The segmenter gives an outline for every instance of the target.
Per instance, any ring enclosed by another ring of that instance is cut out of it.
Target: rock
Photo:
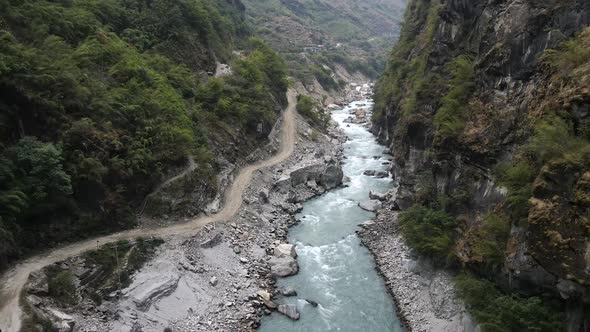
[[[204,248],[210,248],[214,247],[219,244],[223,241],[223,239],[220,233],[218,233],[216,234],[207,240],[201,243],[201,247]]]
[[[278,306],[278,311],[293,320],[298,320],[300,317],[300,315],[295,304],[282,304]]]
[[[56,309],[49,308],[47,312],[49,316],[49,320],[53,323],[54,327],[60,332],[74,331],[75,321],[74,317],[71,316]]]
[[[269,190],[266,188],[264,188],[259,191],[259,196],[262,202],[264,203],[268,203],[270,195],[269,194]]]
[[[559,292],[561,297],[564,299],[568,299],[571,297],[575,297],[581,294],[584,294],[584,288],[578,284],[572,281],[564,279],[559,279],[556,287]]]
[[[369,176],[373,176],[377,173],[376,172],[375,170],[365,170],[363,173],[363,175]]]
[[[243,257],[240,257],[239,260],[241,263],[245,264],[249,262],[249,260]]]
[[[294,187],[312,180],[318,183],[323,172],[325,167],[323,163],[319,163],[311,165],[300,167],[291,172],[290,173],[291,185]]]
[[[331,189],[337,187],[342,184],[344,175],[342,168],[338,165],[332,164],[327,167],[322,174],[320,181],[321,185],[327,189]]]
[[[282,175],[274,184],[274,188],[276,188],[278,192],[283,193],[283,194],[288,192],[291,187],[291,177],[287,175]]]
[[[304,300],[314,307],[317,307],[318,305],[318,303],[314,301],[308,299]]]
[[[380,201],[376,200],[366,200],[368,201],[364,201],[358,204],[358,206],[364,210],[372,212],[374,212],[382,208],[382,204]]]
[[[295,245],[283,243],[284,244],[280,244],[274,248],[274,256],[279,257],[285,256],[289,256],[294,258],[298,257],[295,249]]]
[[[218,280],[217,277],[213,276],[215,277],[212,277],[209,281],[209,282],[212,286],[216,286],[218,284]]]
[[[49,290],[48,285],[47,275],[40,270],[31,273],[29,279],[29,283],[27,287],[28,293],[37,295],[44,296],[48,295]]]
[[[149,309],[152,303],[158,299],[170,294],[177,288],[180,276],[172,273],[170,274],[163,274],[155,276],[146,276],[145,279],[139,280],[136,287],[129,289],[126,296],[132,299],[138,309],[145,311]]]
[[[376,223],[372,220],[367,220],[369,221],[366,221],[358,225],[364,228],[367,228],[375,224]]]
[[[275,309],[279,306],[274,302],[269,300],[262,299],[263,304],[268,308],[271,309]]]
[[[272,294],[269,292],[265,290],[260,290],[257,292],[257,296],[264,300],[270,301],[272,298]]]
[[[388,194],[383,193],[379,193],[371,191],[369,193],[369,198],[372,200],[386,201],[387,195]]]
[[[298,268],[297,261],[293,257],[289,256],[283,256],[281,257],[272,257],[269,262],[271,266],[271,274],[278,277],[284,277],[293,275],[298,272]]]
[[[296,291],[293,287],[288,286],[280,290],[281,294],[284,296],[288,297],[293,296],[297,296],[297,292]]]
[[[373,175],[377,178],[385,178],[389,177],[389,173],[385,171],[381,171],[377,172]]]

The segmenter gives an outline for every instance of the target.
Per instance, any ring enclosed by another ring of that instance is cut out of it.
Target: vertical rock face
[[[401,37],[392,54],[387,70],[376,85],[374,131],[391,149],[394,159],[392,170],[400,185],[397,195],[398,207],[405,209],[416,203],[423,203],[443,195],[455,203],[446,209],[463,221],[456,249],[462,263],[472,267],[479,262],[470,245],[469,234],[480,227],[484,215],[491,211],[509,211],[510,189],[502,187],[497,170],[499,164],[533,160],[529,194],[525,199],[525,211],[520,223],[513,219],[503,265],[497,275],[502,284],[527,295],[536,295],[548,291],[568,304],[571,331],[581,326],[580,307],[587,307],[590,282],[590,243],[588,239],[588,199],[589,167],[585,152],[574,152],[580,158],[574,162],[566,157],[529,156],[542,120],[553,122],[551,115],[555,114],[566,123],[567,131],[551,138],[563,155],[569,140],[587,144],[590,137],[585,129],[590,120],[589,57],[587,52],[579,51],[577,59],[569,58],[573,48],[586,49],[590,48],[590,2],[585,0],[488,0],[476,1],[454,0],[412,0],[408,5]],[[570,138],[558,141],[564,135]],[[549,60],[552,53],[557,59]]]

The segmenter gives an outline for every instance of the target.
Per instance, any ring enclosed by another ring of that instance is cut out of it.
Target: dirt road
[[[237,213],[242,203],[242,194],[251,180],[253,173],[259,169],[275,165],[285,160],[292,154],[297,139],[295,115],[296,101],[296,92],[289,89],[288,96],[289,105],[283,115],[283,125],[279,152],[269,159],[254,164],[241,169],[231,186],[226,192],[224,209],[214,215],[194,219],[186,223],[163,228],[151,229],[135,229],[121,232],[72,244],[28,259],[20,263],[5,273],[0,279],[0,330],[4,332],[18,332],[21,324],[21,310],[19,305],[20,293],[30,273],[51,264],[82,253],[96,247],[98,241],[101,245],[126,239],[133,239],[137,237],[187,235],[194,234],[205,225],[214,222],[227,220]]]

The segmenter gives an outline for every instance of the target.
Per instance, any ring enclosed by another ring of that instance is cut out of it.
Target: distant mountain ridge
[[[372,0],[368,1],[342,0],[331,1],[323,0],[245,0],[246,14],[250,23],[259,35],[272,45],[274,49],[283,54],[292,67],[292,71],[300,80],[311,84],[310,77],[314,76],[325,89],[339,88],[326,75],[331,76],[336,82],[340,78],[335,67],[338,63],[343,65],[349,73],[359,72],[370,78],[375,78],[384,68],[385,59],[391,44],[399,35],[401,18],[406,4],[406,0]]]

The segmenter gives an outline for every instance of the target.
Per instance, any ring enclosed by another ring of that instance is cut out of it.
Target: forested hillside
[[[373,80],[384,68],[385,60],[391,44],[399,34],[400,23],[406,0],[373,0],[360,2],[352,0],[325,1],[299,0],[288,1],[280,0],[245,0],[247,16],[258,34],[272,45],[288,62],[293,75],[311,87],[314,78],[327,90],[338,90],[342,84],[337,66],[342,66],[348,73],[360,73]]]
[[[278,56],[260,40],[251,38],[244,16],[244,7],[239,0],[0,0],[0,267],[32,250],[95,234],[133,226],[136,221],[136,210],[145,196],[173,170],[183,166],[190,155],[198,162],[189,187],[203,190],[211,198],[217,193],[215,175],[219,168],[212,153],[221,154],[231,160],[248,154],[264,140],[282,107],[286,104],[286,66]],[[232,74],[219,78],[212,78],[217,62],[231,63]],[[231,148],[212,149],[231,144]]]
[[[396,203],[401,210],[400,227],[409,244],[421,254],[463,273],[457,279],[457,289],[472,315],[484,331],[587,331],[589,326],[590,249],[590,89],[590,3],[586,1],[509,1],[413,0],[409,4],[401,37],[376,88],[375,132],[390,145],[395,158],[394,174],[400,182]]]

